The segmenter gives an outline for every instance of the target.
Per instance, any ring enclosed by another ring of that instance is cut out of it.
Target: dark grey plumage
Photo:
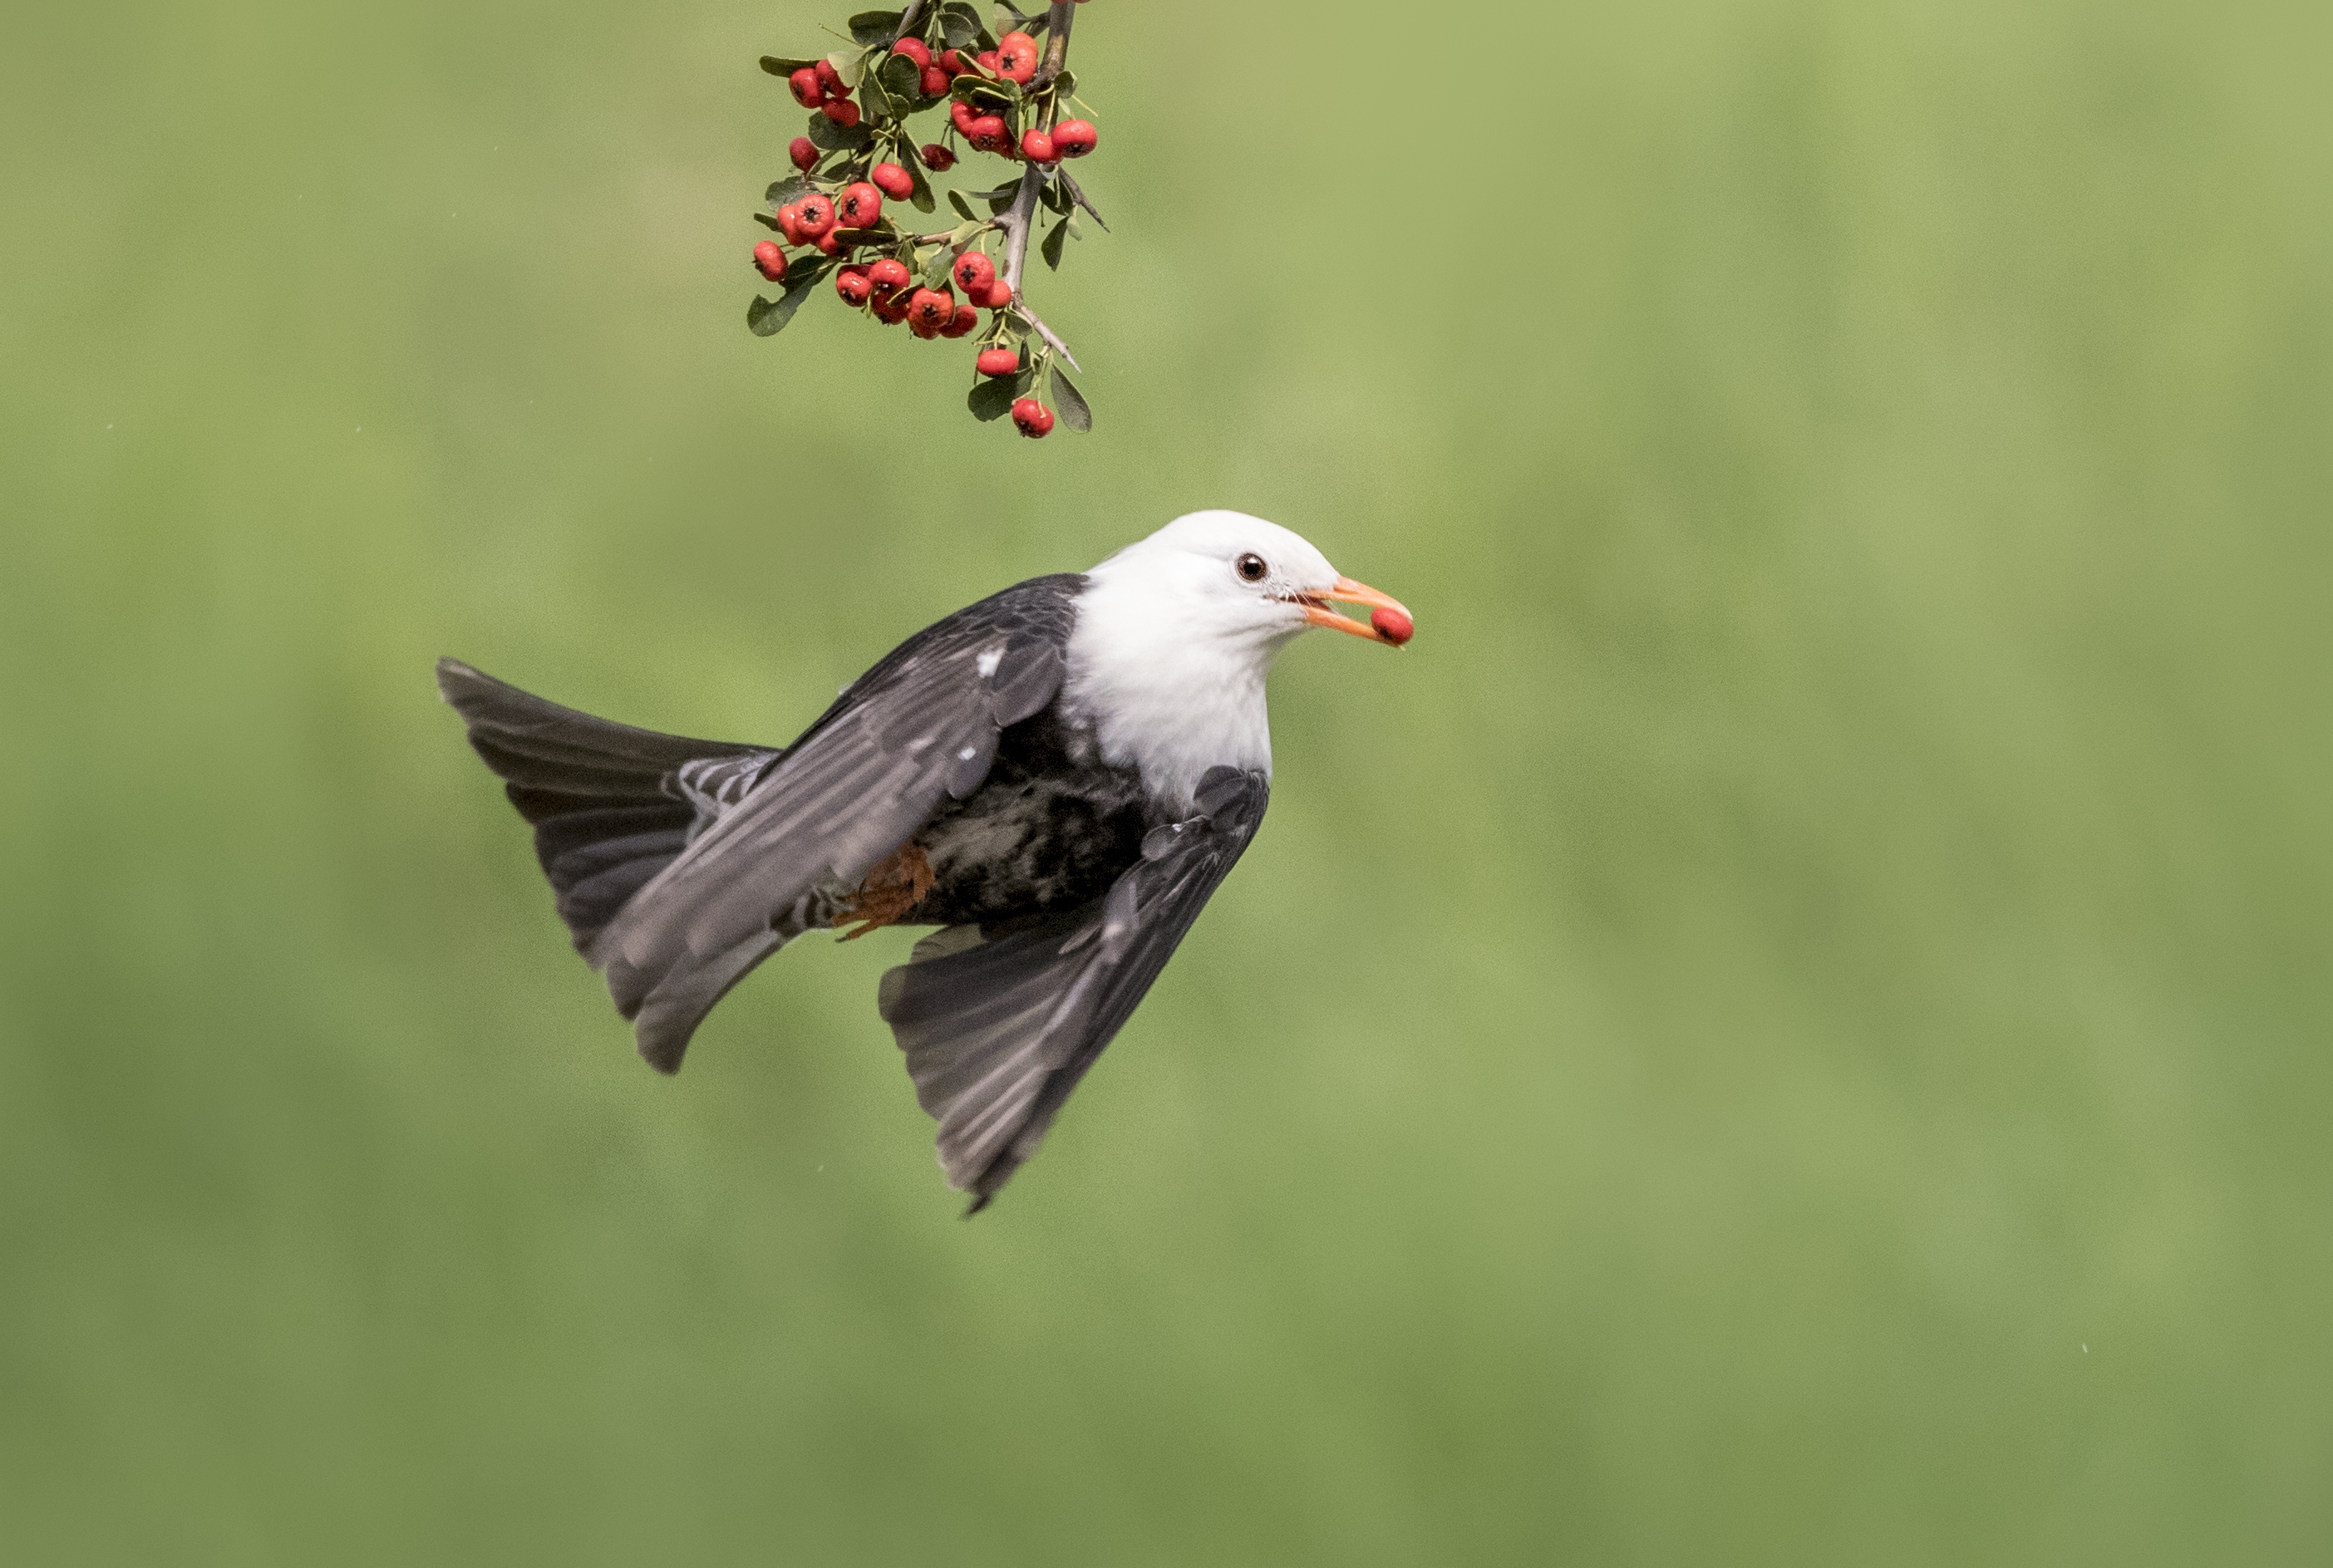
[[[940,1121],[939,1156],[951,1181],[982,1206],[1032,1152],[1071,1088],[1125,1021],[1259,824],[1269,793],[1263,774],[1222,767],[1208,774],[1195,814],[1167,821],[1131,770],[1101,761],[1088,723],[1059,702],[1082,576],[1026,581],[936,623],[885,656],[784,750],[681,739],[612,723],[535,698],[450,659],[439,663],[440,689],[536,834],[537,852],[579,950],[600,970],[650,1064],[676,1072],[695,1028],[733,984],[795,935],[830,923],[868,875],[911,843],[925,853],[936,879],[907,922],[947,925],[884,979],[880,999],[926,1109]]]

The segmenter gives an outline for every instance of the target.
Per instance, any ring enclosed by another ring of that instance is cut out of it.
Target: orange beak
[[[1407,608],[1390,596],[1349,578],[1339,577],[1328,593],[1301,595],[1307,621],[1313,626],[1325,627],[1397,646],[1406,644],[1413,634],[1414,621]],[[1330,606],[1337,603],[1368,606],[1372,612],[1368,621],[1343,615]]]

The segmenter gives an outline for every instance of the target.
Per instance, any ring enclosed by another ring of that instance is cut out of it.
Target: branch
[[[1109,225],[1065,167],[1059,170],[1059,177],[1071,198],[1088,213],[1105,232],[1109,232]]]
[[[907,36],[912,30],[926,0],[909,0],[902,11],[900,24],[891,41],[895,44],[902,38]]]
[[[996,222],[1007,235],[1005,281],[1012,291],[1016,311],[1028,321],[1033,330],[1075,368],[1083,369],[1063,341],[1029,308],[1022,285],[1028,241],[1034,224],[1038,196],[1044,181],[1043,172],[1032,164],[1024,169],[1012,206]]]
[[[1032,93],[1050,86],[1064,67],[1072,19],[1075,13],[1075,4],[1057,2],[1050,5],[1048,15],[1048,45],[1042,62],[1028,86],[1028,91]]]

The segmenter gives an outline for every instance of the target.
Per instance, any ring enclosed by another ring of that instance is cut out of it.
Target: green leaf
[[[940,7],[939,17],[946,46],[961,50],[973,45],[981,38],[983,31],[977,11],[970,5],[953,0]]]
[[[892,54],[888,57],[875,73],[881,81],[885,88],[893,97],[907,100],[917,100],[922,98],[920,68],[907,55]]]
[[[1009,413],[1013,403],[1021,394],[1019,387],[1020,377],[984,378],[969,392],[966,406],[975,418],[983,422],[991,422]]]
[[[948,283],[950,268],[954,260],[954,253],[946,246],[936,247],[932,256],[922,270],[921,282],[924,287],[936,291],[941,290]]]
[[[788,288],[779,300],[773,301],[757,295],[748,307],[747,323],[754,335],[767,337],[781,331],[815,286],[814,281]]]
[[[764,72],[779,77],[790,77],[793,72],[806,68],[814,68],[817,60],[765,55],[760,58],[760,66]]]
[[[855,90],[860,84],[864,72],[868,51],[853,49],[834,52],[826,57],[827,62],[832,66],[846,86]]]
[[[1086,433],[1091,430],[1092,419],[1090,408],[1082,396],[1056,365],[1051,370],[1051,387],[1054,402],[1062,424],[1070,430]]]
[[[782,226],[774,216],[767,213],[756,212],[752,215],[754,221],[772,230],[782,233]]]
[[[1049,269],[1058,270],[1069,224],[1065,221],[1053,226],[1042,244],[1041,251]]]
[[[872,143],[872,135],[865,124],[845,129],[821,113],[813,113],[809,119],[808,138],[814,145],[826,151],[865,148]]]
[[[812,186],[802,175],[795,175],[772,184],[765,192],[765,201],[773,213],[780,206],[811,194]]]
[[[1066,215],[1072,210],[1073,203],[1061,181],[1057,177],[1048,177],[1041,190],[1041,200],[1045,206],[1058,214]]]
[[[936,202],[922,165],[912,146],[903,140],[899,148],[901,164],[911,179],[910,203],[920,212],[930,213],[936,209]]]
[[[912,101],[899,99],[889,92],[882,81],[879,73],[869,73],[859,86],[865,120],[869,122],[898,121],[905,119],[913,108]]]
[[[847,24],[854,41],[863,44],[889,43],[899,28],[903,13],[896,10],[862,12],[850,16]]]
[[[952,231],[946,241],[947,247],[952,251],[960,251],[979,233],[989,225],[985,222],[974,220],[966,222]]]
[[[838,263],[813,249],[798,254],[789,264],[783,278],[784,286],[790,291],[814,283]]]
[[[973,220],[974,215],[969,204],[960,191],[952,188],[946,193],[948,201],[956,212],[967,220]]]

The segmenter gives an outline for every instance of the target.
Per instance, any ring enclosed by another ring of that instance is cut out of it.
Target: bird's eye
[[[1239,556],[1234,564],[1238,575],[1245,581],[1252,583],[1262,581],[1268,574],[1269,568],[1265,560],[1259,555],[1250,552]]]

